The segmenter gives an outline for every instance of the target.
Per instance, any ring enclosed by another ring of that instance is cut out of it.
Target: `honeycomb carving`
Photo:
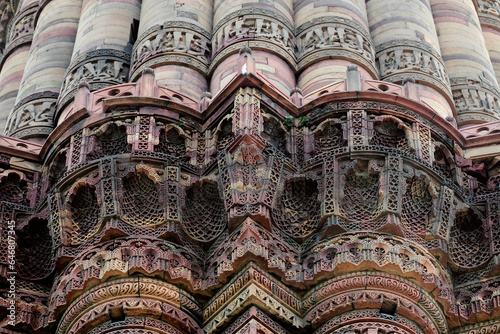
[[[402,215],[404,224],[406,228],[418,234],[425,234],[430,220],[430,216],[433,206],[433,199],[428,189],[428,185],[425,179],[420,177],[414,177],[407,181],[406,190],[403,197],[402,206]]]
[[[281,206],[273,212],[273,218],[279,228],[289,235],[295,238],[303,238],[311,234],[316,228],[318,224],[320,216],[320,203],[318,200],[318,189],[317,182],[306,178],[294,179],[286,181],[281,198]]]
[[[276,148],[282,152],[286,152],[286,133],[279,122],[273,118],[271,118],[266,122],[264,122],[264,127],[262,136],[272,144]]]
[[[188,234],[194,239],[203,242],[207,242],[213,240],[221,234],[225,229],[227,225],[226,220],[226,216],[223,202],[219,195],[217,184],[210,182],[204,182],[202,183],[197,183],[186,191],[186,197],[185,206],[183,210],[183,226]]]
[[[45,219],[34,218],[30,220],[29,224],[23,229],[17,233],[17,238],[18,248],[16,268],[18,275],[25,279],[39,280],[45,278],[53,272],[56,263],[53,261],[52,240],[47,223]]]
[[[469,268],[473,268],[479,266],[489,259],[490,255],[489,248],[489,241],[486,234],[481,217],[471,209],[463,209],[457,212],[453,226],[450,232],[450,256],[453,262],[462,267]]]
[[[160,134],[159,143],[155,148],[155,152],[159,152],[172,155],[176,157],[184,158],[186,155],[186,150],[185,139],[180,135],[178,131],[173,128],[168,129],[170,130],[161,130]]]
[[[339,148],[343,146],[344,141],[342,128],[340,124],[335,124],[329,123],[315,138],[315,146],[320,152],[327,151]]]
[[[408,152],[410,152],[407,138],[404,129],[399,128],[398,124],[394,122],[390,121],[385,121],[379,124],[375,124],[374,129],[374,134],[370,142],[371,145],[375,145],[382,146],[399,149]]]
[[[91,137],[90,144],[91,149],[88,155],[89,159],[92,160],[98,159],[103,157],[127,153],[130,152],[130,146],[127,141],[127,135],[126,131],[124,127],[120,127],[113,123],[107,128],[105,132],[99,135],[95,135]]]
[[[98,227],[97,223],[100,217],[100,207],[99,207],[95,188],[88,185],[83,185],[78,188],[75,195],[70,198],[69,209],[71,213],[71,217],[75,225],[70,233],[71,233],[71,238],[74,243],[82,242],[95,232]]]
[[[131,176],[127,177],[123,180],[123,184],[122,207],[124,213],[123,220],[134,226],[144,226],[151,227],[159,225],[163,223],[164,211],[162,204],[159,197],[159,185],[152,180],[144,172],[140,172]]]
[[[27,194],[27,182],[20,177],[17,173],[9,173],[8,175],[3,177],[0,182],[0,202],[4,201],[23,205],[27,205],[28,203],[26,196]]]
[[[354,221],[370,221],[375,217],[378,208],[379,188],[379,175],[366,170],[361,169],[359,170],[350,170],[345,176],[345,184],[343,200],[341,205],[347,219]]]

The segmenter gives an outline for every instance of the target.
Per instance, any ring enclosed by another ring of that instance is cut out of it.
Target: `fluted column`
[[[212,0],[196,0],[182,3],[173,1],[143,0],[138,37],[133,49],[132,60],[133,64],[130,74],[130,81],[138,81],[144,69],[149,67],[154,69],[158,84],[166,85],[170,88],[195,99],[199,99],[201,94],[207,91],[207,82],[206,77],[209,65],[210,51],[209,40],[212,27]]]
[[[130,40],[134,25],[134,21],[138,22],[141,4],[141,0],[113,0],[109,1],[99,0],[84,0],[71,62],[66,74],[59,101],[59,108],[65,105],[74,97],[79,82],[84,81],[88,82],[92,91],[112,85],[128,82],[132,45]]]
[[[443,117],[453,116],[453,105],[448,77],[440,52],[439,44],[429,0],[415,1],[383,0],[373,0],[366,2],[371,34],[375,43],[377,64],[380,70],[380,80],[401,84],[406,77],[414,77],[420,92],[420,100],[433,107],[435,111]]]
[[[459,125],[478,123],[500,119],[500,109],[498,103],[500,94],[498,85],[481,29],[478,17],[473,1],[467,0],[430,0],[431,4],[443,59],[446,65],[451,84],[455,104],[457,111],[457,121]]]
[[[212,62],[210,66],[211,81],[210,85],[212,94],[217,94],[231,79],[238,71],[238,52],[244,46],[249,46],[252,50],[252,54],[255,60],[255,66],[256,72],[262,75],[287,96],[295,86],[295,80],[294,69],[296,60],[294,52],[295,46],[293,20],[293,0],[271,1],[214,0],[214,25],[212,41]]]
[[[498,83],[500,80],[500,2],[496,0],[478,0],[478,14],[483,34],[495,74]]]
[[[38,1],[34,0],[26,0],[20,4],[8,31],[3,57],[0,61],[0,133],[4,132],[7,119],[8,116],[14,106],[29,53],[30,45],[32,41],[34,28],[34,19],[35,13],[38,7]]]
[[[298,81],[298,86],[306,95],[327,85],[345,79],[347,66],[354,63],[359,65],[361,76],[365,79],[377,79],[378,75],[375,63],[374,50],[368,27],[368,23],[365,2],[345,0],[335,1],[321,1],[307,0],[303,1],[295,1],[295,24],[297,36],[297,56],[299,76]]]
[[[6,134],[20,138],[44,138],[53,130],[53,118],[57,99],[64,77],[65,72],[70,62],[80,14],[81,6],[81,0],[51,0],[43,9],[39,15],[30,52],[21,84],[14,108],[7,121]]]

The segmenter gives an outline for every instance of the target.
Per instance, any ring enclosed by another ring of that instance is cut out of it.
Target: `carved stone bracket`
[[[442,185],[440,190],[439,199],[437,205],[437,213],[432,233],[442,238],[446,241],[448,241],[450,228],[454,218],[454,208],[453,206],[454,194],[453,190],[443,185]]]

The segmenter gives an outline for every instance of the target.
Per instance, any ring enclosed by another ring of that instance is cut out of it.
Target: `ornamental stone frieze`
[[[477,80],[464,77],[459,78],[455,78],[451,80],[451,85],[453,93],[453,97],[457,110],[462,112],[457,121],[468,121],[478,119],[485,121],[495,121],[499,118],[498,113],[500,109],[500,92],[484,78],[480,78]]]
[[[37,8],[37,3],[34,3],[24,8],[23,8],[22,12],[18,12],[15,18],[12,19],[6,32],[7,39],[6,42],[5,49],[3,53],[4,57],[8,56],[9,53],[19,46],[24,44],[31,43],[33,37],[34,27],[34,19]]]
[[[381,79],[393,82],[402,82],[406,77],[410,76],[420,82],[425,82],[430,85],[435,87],[451,98],[451,92],[449,88],[449,81],[443,61],[439,53],[426,43],[409,40],[399,40],[397,39],[377,46],[376,53],[377,63],[380,69]]]
[[[478,9],[478,13],[481,24],[489,25],[495,27],[500,27],[500,3],[496,0],[477,0]]]
[[[213,31],[212,45],[213,49],[213,57],[216,57],[219,52],[226,47],[237,42],[249,40],[267,42],[278,45],[289,55],[284,56],[294,60],[295,44],[293,27],[285,17],[273,11],[259,8],[253,9],[245,9],[237,11],[227,16],[217,24]]]
[[[66,106],[70,99],[74,98],[79,82],[87,82],[91,91],[99,90],[105,87],[120,84],[126,82],[129,72],[130,53],[109,49],[100,49],[88,53],[75,59],[69,67],[66,74],[64,83],[61,90],[59,105],[62,107]]]
[[[176,63],[182,59],[189,60],[193,67],[203,73],[207,73],[211,51],[210,38],[210,33],[199,26],[187,22],[177,21],[169,21],[161,25],[154,26],[149,29],[140,36],[134,46],[132,57],[133,68],[130,74],[131,78],[135,78],[142,72],[144,68],[158,66],[162,64]]]
[[[296,28],[296,55],[298,63],[298,70],[305,68],[313,62],[320,59],[334,56],[351,59],[368,70],[374,77],[378,77],[378,71],[375,66],[374,47],[369,35],[362,26],[354,21],[340,17],[329,16],[327,17],[319,17],[303,24]]]

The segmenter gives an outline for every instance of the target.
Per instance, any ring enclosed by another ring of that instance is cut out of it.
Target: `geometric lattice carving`
[[[375,145],[396,148],[404,151],[409,153],[408,141],[404,130],[399,128],[395,122],[389,121],[385,121],[374,125],[374,129],[373,136],[370,142],[370,145]]]
[[[11,173],[7,176],[2,178],[0,182],[0,202],[4,201],[7,202],[25,205],[27,205],[28,202],[26,198],[27,192],[27,184],[25,180],[21,180],[19,175],[16,173]]]
[[[60,152],[55,158],[50,168],[50,173],[52,184],[53,184],[59,181],[59,179],[63,176],[67,169],[66,162],[67,156],[66,152]]]
[[[54,268],[55,264],[53,260],[52,239],[50,235],[47,220],[36,218],[31,220],[25,228],[17,233],[17,244],[18,246],[16,268],[18,275],[23,278],[37,280],[42,279],[50,275]]]
[[[232,140],[234,138],[232,122],[230,120],[226,120],[222,123],[220,131],[217,138],[217,151],[219,152],[225,149]]]
[[[454,224],[450,232],[450,257],[453,262],[461,267],[472,268],[479,266],[489,259],[490,255],[489,248],[489,241],[485,232],[481,218],[472,209],[463,209],[456,213]]]
[[[186,197],[185,206],[183,209],[182,224],[186,233],[194,239],[203,242],[207,242],[212,240],[219,236],[225,229],[227,225],[226,220],[226,214],[224,208],[224,203],[220,197],[218,187],[216,183],[208,182],[202,182],[201,184],[197,182],[186,191]]]
[[[92,143],[92,140],[94,145],[90,144],[91,152],[89,152],[88,157],[89,160],[93,160],[108,156],[127,153],[130,152],[130,146],[127,141],[127,135],[126,131],[124,127],[120,127],[113,123],[106,129],[106,131],[100,135],[90,137]]]
[[[402,213],[403,223],[407,229],[418,234],[425,234],[429,221],[429,215],[433,207],[433,199],[428,189],[428,185],[424,177],[413,177],[407,181],[406,191],[403,197],[402,208]]]
[[[298,179],[288,180],[285,184],[281,198],[281,205],[273,211],[273,217],[276,224],[283,232],[295,238],[304,238],[313,232],[317,226],[320,214],[320,203],[318,200],[318,187],[317,182],[309,179]]]
[[[140,172],[123,180],[123,186],[122,205],[124,216],[121,218],[125,221],[134,226],[146,226],[150,227],[162,224],[164,220],[164,209],[159,199],[159,186],[144,173]]]
[[[281,124],[274,118],[270,118],[268,121],[264,122],[262,137],[267,140],[276,148],[282,152],[286,152],[286,133],[283,129]]]
[[[341,205],[345,213],[347,219],[355,221],[369,221],[376,215],[378,207],[379,189],[379,175],[365,170],[358,170],[356,171],[350,170],[345,177],[344,197]]]
[[[154,148],[155,152],[159,152],[175,156],[181,158],[185,158],[186,154],[186,150],[185,139],[181,137],[178,131],[171,127],[168,131],[161,130],[159,140],[159,144]]]
[[[443,149],[439,147],[436,147],[434,153],[433,167],[439,170],[446,178],[451,179],[452,177],[451,167],[449,163],[446,155]]]
[[[87,185],[84,185],[79,187],[75,195],[70,199],[69,208],[73,222],[76,224],[76,233],[72,235],[72,242],[77,243],[86,240],[88,235],[92,235],[98,227],[97,223],[100,217],[100,208],[97,200],[95,188]]]
[[[318,151],[327,151],[342,147],[344,142],[342,126],[338,124],[329,123],[315,138],[315,145]]]

